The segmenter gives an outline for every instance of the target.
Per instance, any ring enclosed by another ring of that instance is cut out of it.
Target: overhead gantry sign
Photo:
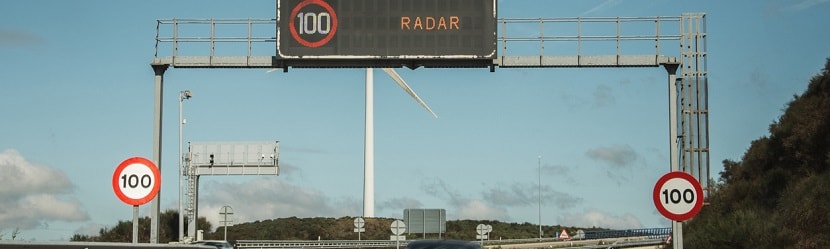
[[[326,0],[287,0],[278,2],[277,21],[277,53],[276,60],[280,67],[397,67],[406,66],[412,68],[423,67],[489,67],[496,56],[496,35],[497,17],[495,0]]]

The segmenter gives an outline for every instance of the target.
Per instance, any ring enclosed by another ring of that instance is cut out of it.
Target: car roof
[[[202,241],[193,242],[196,244],[231,244],[227,241],[221,240],[200,240]]]
[[[418,240],[407,243],[406,249],[479,249],[482,247],[477,243],[468,241],[456,240]]]

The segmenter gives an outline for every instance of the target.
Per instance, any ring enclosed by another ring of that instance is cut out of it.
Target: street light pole
[[[182,109],[183,105],[182,104],[185,99],[189,99],[193,96],[189,90],[179,92],[179,149],[179,194],[178,227],[178,240],[183,242],[184,226],[183,200],[184,198],[182,180],[185,174],[183,152],[182,146],[183,142],[183,125],[185,122],[183,115]]]
[[[537,163],[539,172],[538,173],[538,195],[539,199],[538,208],[539,228],[539,240],[542,241],[542,231],[541,210],[541,200],[542,196],[541,191],[541,158],[543,158],[539,154]]]

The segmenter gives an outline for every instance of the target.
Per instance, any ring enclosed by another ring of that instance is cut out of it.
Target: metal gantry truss
[[[670,105],[678,107],[670,112],[670,133],[677,136],[670,138],[672,158],[678,158],[679,169],[695,176],[707,191],[710,187],[708,81],[706,41],[706,22],[704,13],[685,13],[679,16],[635,17],[518,18],[502,18],[498,20],[500,33],[497,41],[500,54],[493,61],[491,67],[516,68],[633,67],[665,67],[669,75],[669,89],[678,89],[669,93]],[[275,19],[175,19],[157,20],[154,57],[151,63],[156,75],[156,130],[160,129],[161,92],[163,87],[163,74],[169,67],[180,68],[255,68],[288,69],[276,55],[276,36],[277,24]],[[195,167],[188,167],[188,208],[188,215],[195,216],[197,207],[198,175]],[[157,136],[154,160],[158,161],[161,139]],[[243,29],[248,30],[244,35],[239,35]],[[675,75],[678,68],[681,74]]]
[[[663,66],[667,69],[681,69],[675,80],[676,96],[677,115],[671,117],[677,121],[677,136],[672,139],[679,149],[670,152],[679,157],[679,169],[692,175],[701,183],[707,194],[711,187],[710,175],[707,50],[706,45],[706,13],[684,13],[680,16],[657,17],[517,18],[500,19],[500,57],[493,62],[500,67],[553,67],[654,67]],[[521,46],[517,49],[508,49],[517,44],[533,46]],[[677,54],[680,58],[666,55]]]
[[[501,33],[499,37],[501,55],[494,63],[501,67],[656,67],[669,63],[676,63],[676,57],[666,56],[667,44],[680,40],[681,36],[676,30],[663,30],[680,24],[681,17],[659,17],[584,17],[562,18],[510,18],[500,19]],[[508,45],[517,46],[530,44],[536,45],[509,49]]]
[[[705,15],[701,13],[683,14],[681,18],[681,70],[678,82],[679,96],[678,101],[679,115],[678,139],[680,158],[680,169],[694,176],[704,187],[707,193],[710,189],[711,185],[709,173],[710,168],[709,145],[708,73],[707,69],[706,26]]]
[[[279,175],[279,143],[275,141],[267,141],[263,142],[189,142],[185,159],[186,170],[184,175],[186,183],[186,193],[185,214],[188,220],[187,225],[187,238],[192,240],[197,236],[199,189],[199,182],[201,176]]]

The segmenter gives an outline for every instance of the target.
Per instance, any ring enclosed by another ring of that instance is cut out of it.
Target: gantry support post
[[[677,125],[678,120],[677,109],[677,78],[676,74],[680,64],[676,62],[672,63],[663,64],[668,74],[669,115],[670,159],[670,172],[679,170],[678,134]],[[682,234],[682,222],[672,221],[672,233],[673,249],[683,249]]]
[[[153,124],[154,128],[153,135],[153,160],[160,172],[162,168],[161,160],[162,152],[162,117],[163,95],[163,76],[169,65],[164,64],[162,65],[151,65],[155,74],[154,109],[154,115]],[[153,199],[151,203],[151,220],[150,243],[155,244],[159,243],[159,202],[161,194],[161,189]]]
[[[188,205],[187,216],[188,220],[187,225],[187,236],[190,240],[195,241],[197,240],[198,210],[198,192],[200,176],[196,174],[194,167],[188,164],[188,170],[189,174],[188,181]]]

